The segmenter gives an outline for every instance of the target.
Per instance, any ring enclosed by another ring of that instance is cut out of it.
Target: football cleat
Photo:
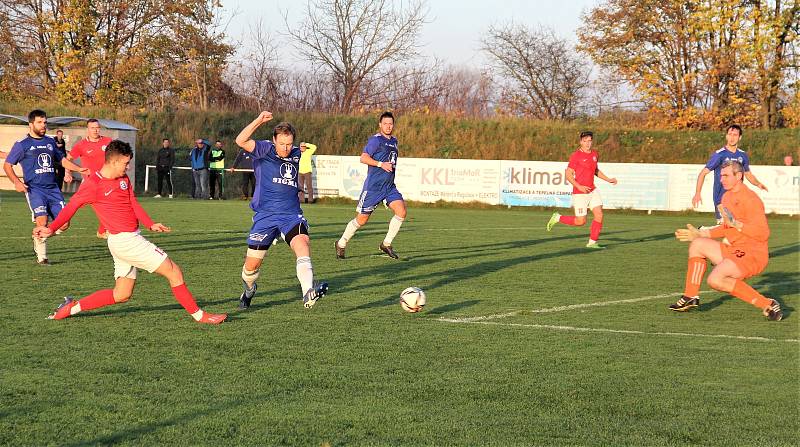
[[[248,309],[254,296],[257,289],[257,285],[255,282],[252,289],[248,290],[246,283],[243,280],[244,292],[240,296],[239,300],[239,304],[238,308],[241,310]]]
[[[695,308],[699,307],[700,304],[699,297],[691,297],[683,296],[675,303],[670,305],[668,309],[678,312],[685,312]]]
[[[768,320],[775,321],[780,321],[783,316],[781,307],[779,303],[775,300],[771,298],[771,305],[763,310],[763,314]]]
[[[204,311],[202,316],[200,320],[197,320],[198,323],[210,324],[214,324],[214,325],[223,323],[227,318],[227,314],[224,313],[220,314],[215,314]]]
[[[595,242],[589,242],[588,244],[587,242],[586,248],[596,250],[601,250],[607,248]]]
[[[390,257],[394,259],[399,259],[399,255],[394,251],[391,245],[387,245],[382,242],[381,243],[378,248],[383,252]]]
[[[558,212],[554,212],[551,217],[547,224],[546,229],[549,233],[557,222],[558,223],[561,216]]]
[[[43,258],[45,259],[37,260],[37,264],[39,265],[46,266],[50,266],[49,260],[47,258]]]
[[[58,320],[66,318],[71,315],[71,309],[79,302],[70,297],[65,297],[63,303],[58,306],[54,313],[48,316],[48,319]]]
[[[312,308],[318,300],[325,296],[328,290],[328,282],[321,282],[313,288],[309,290],[303,297],[303,304],[305,308]]]
[[[338,245],[338,241],[335,241],[336,257],[336,259],[345,259],[345,247],[341,247]]]

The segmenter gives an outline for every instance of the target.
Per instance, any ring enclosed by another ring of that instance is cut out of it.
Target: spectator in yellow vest
[[[314,203],[315,201],[314,197],[312,173],[313,168],[312,163],[312,156],[317,149],[317,146],[310,143],[304,142],[300,144],[301,156],[299,167],[299,197],[301,202],[308,203]]]
[[[225,152],[222,148],[222,142],[219,139],[211,149],[209,161],[209,172],[210,194],[209,199],[213,200],[214,198],[216,187],[218,184],[219,190],[217,197],[218,200],[223,200],[223,182],[224,168]]]

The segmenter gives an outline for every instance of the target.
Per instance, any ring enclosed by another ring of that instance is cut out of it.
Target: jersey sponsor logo
[[[124,190],[123,191],[128,189],[128,185],[126,181],[125,180],[121,180],[119,183],[120,189]]]
[[[34,174],[54,173],[55,171],[53,167],[52,160],[50,155],[46,153],[40,153],[37,158],[37,163],[39,166],[39,168],[34,170]]]
[[[297,175],[297,169],[293,164],[289,163],[283,163],[280,168],[281,177],[284,179],[289,180],[295,179]]]

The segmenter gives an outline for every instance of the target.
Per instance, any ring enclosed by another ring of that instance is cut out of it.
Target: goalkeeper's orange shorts
[[[722,254],[724,259],[729,259],[733,261],[744,275],[741,279],[743,279],[760,274],[766,267],[768,263],[768,256],[758,252],[758,250],[752,250],[748,247],[736,247],[720,242]]]

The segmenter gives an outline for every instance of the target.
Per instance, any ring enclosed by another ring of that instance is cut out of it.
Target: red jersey
[[[92,142],[87,139],[83,139],[74,145],[68,154],[74,159],[81,159],[81,166],[90,169],[90,175],[101,169],[105,162],[105,152],[106,148],[112,139],[108,137],[101,137],[98,141]]]
[[[575,171],[575,181],[580,185],[588,187],[591,191],[595,189],[594,178],[597,171],[598,161],[598,153],[593,150],[587,153],[579,149],[570,156],[568,167]],[[586,194],[574,187],[573,187],[573,194]]]
[[[48,227],[54,231],[70,220],[77,210],[84,205],[91,204],[101,224],[112,234],[137,231],[140,223],[149,229],[154,223],[136,200],[131,182],[127,175],[114,179],[106,179],[97,171],[84,178],[78,190],[52,223]]]

